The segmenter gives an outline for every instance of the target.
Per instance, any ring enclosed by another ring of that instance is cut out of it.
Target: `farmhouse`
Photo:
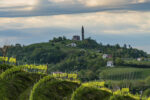
[[[102,58],[104,59],[108,58],[108,54],[103,54]]]
[[[114,67],[114,65],[113,61],[108,61],[107,63],[107,67]]]
[[[77,47],[77,44],[76,43],[72,43],[65,46],[73,47]]]
[[[137,58],[137,61],[142,61],[142,58]]]

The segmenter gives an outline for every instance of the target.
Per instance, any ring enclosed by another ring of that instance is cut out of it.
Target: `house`
[[[142,58],[137,58],[137,61],[142,61]]]
[[[78,45],[75,43],[71,43],[71,45],[70,43],[71,47],[76,47]]]
[[[77,47],[77,44],[76,43],[72,43],[65,46],[68,46],[73,47]]]
[[[73,36],[72,40],[79,41],[80,41],[80,36],[76,35],[74,36]]]
[[[114,67],[114,65],[113,61],[108,61],[107,63],[107,67]]]
[[[108,54],[103,54],[102,58],[104,59],[108,58]]]

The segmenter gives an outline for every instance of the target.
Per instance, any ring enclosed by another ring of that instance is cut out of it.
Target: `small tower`
[[[84,40],[84,27],[82,25],[82,31],[81,29],[82,36],[82,40]]]

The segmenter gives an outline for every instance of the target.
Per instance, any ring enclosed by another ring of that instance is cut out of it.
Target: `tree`
[[[123,47],[126,49],[127,47],[127,45],[125,43]]]
[[[115,63],[117,65],[123,65],[124,63],[124,61],[120,58],[116,58]]]
[[[119,46],[121,45],[117,44],[114,46],[118,49],[121,47]]]
[[[2,48],[0,48],[0,52],[1,51],[3,56],[6,57],[6,56],[8,49],[10,46],[6,46],[6,45]]]

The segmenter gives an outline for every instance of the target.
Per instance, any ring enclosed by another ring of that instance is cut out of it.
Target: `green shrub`
[[[0,64],[0,73],[8,69],[14,67],[12,65],[4,64]]]
[[[86,87],[82,86],[79,88],[73,93],[72,98],[71,100],[109,100],[109,99],[112,94],[108,92],[101,90],[97,88],[91,87]]]
[[[23,72],[22,73],[18,73],[8,80],[0,80],[0,100],[24,100],[26,99],[22,99],[20,96],[23,94],[21,93],[25,94],[24,91],[25,93],[27,89],[33,86],[34,83],[42,77],[42,75],[38,74]],[[26,96],[28,99],[29,100],[29,97]],[[30,94],[30,92],[26,93],[29,94]]]
[[[123,96],[119,95],[115,95],[111,97],[110,100],[137,100],[129,96]]]
[[[33,96],[32,94],[32,98],[29,100],[70,100],[71,98],[71,96],[74,90],[76,90],[77,87],[79,87],[79,84],[77,83],[66,81],[54,79],[46,82],[44,82],[38,86],[35,90]]]
[[[150,85],[150,76],[146,78],[146,84]]]
[[[150,89],[148,89],[144,91],[143,96],[148,97],[150,97]]]

